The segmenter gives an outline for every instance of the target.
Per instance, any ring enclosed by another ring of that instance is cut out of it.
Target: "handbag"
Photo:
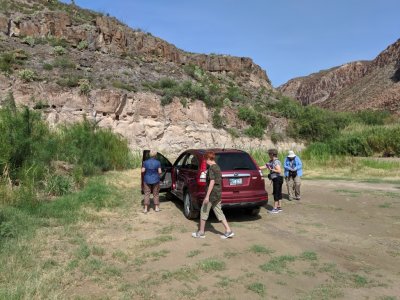
[[[289,171],[289,177],[295,178],[296,176],[297,178],[297,170],[295,171]]]

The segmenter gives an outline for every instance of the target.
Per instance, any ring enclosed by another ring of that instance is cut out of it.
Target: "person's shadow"
[[[223,211],[227,219],[228,223],[236,223],[252,221],[258,220],[262,218],[260,215],[252,215],[249,213],[250,209],[236,208],[232,208],[224,207]],[[209,216],[209,218],[206,223],[206,230],[211,232],[217,234],[223,235],[225,233],[218,230],[213,226],[219,222],[214,213],[211,209]],[[171,195],[163,194],[165,195],[160,196],[160,202],[171,201],[176,207],[178,209],[182,212],[182,216],[184,219],[184,210],[183,201]],[[199,225],[199,218],[189,220],[195,222]],[[266,208],[269,209],[269,207],[273,208],[267,205]]]

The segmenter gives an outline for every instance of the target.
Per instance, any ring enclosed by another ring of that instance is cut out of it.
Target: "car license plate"
[[[238,185],[242,185],[242,178],[230,178],[229,181],[229,185],[233,185],[231,186]]]

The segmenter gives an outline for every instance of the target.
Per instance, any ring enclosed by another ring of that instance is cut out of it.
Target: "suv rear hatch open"
[[[166,157],[159,153],[157,153],[157,155],[156,159],[160,161],[161,165],[162,173],[160,177],[160,192],[165,192],[170,191],[172,184],[172,179],[171,175],[172,165],[171,163]],[[142,167],[144,162],[145,161],[150,158],[150,150],[145,150],[143,151],[142,160]],[[144,174],[142,172],[141,177],[141,188],[143,194],[143,192]]]

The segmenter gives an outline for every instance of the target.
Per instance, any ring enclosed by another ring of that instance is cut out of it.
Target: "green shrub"
[[[271,136],[271,140],[274,144],[278,144],[276,143],[283,141],[283,139],[282,135],[274,131],[275,132],[272,132]]]
[[[21,111],[18,111],[10,105],[0,110],[0,178],[3,173],[5,166],[8,170],[8,175],[12,181],[19,179],[25,176],[31,177],[39,181],[43,178],[44,173],[44,166],[48,165],[56,147],[56,143],[54,143],[54,138],[50,133],[48,127],[41,118],[39,113],[31,111],[27,108]]]
[[[63,46],[55,46],[53,49],[53,53],[60,56],[65,55],[67,51],[66,50]]]
[[[68,58],[64,57],[58,57],[60,58],[56,58],[53,63],[53,66],[56,67],[63,69],[75,69],[77,65]]]
[[[79,166],[75,166],[73,170],[72,176],[75,184],[78,188],[82,188],[83,187],[85,182],[84,173],[83,167],[78,165]]]
[[[78,187],[82,187],[84,183],[83,175],[91,175],[103,171],[126,168],[131,166],[133,160],[126,140],[108,130],[101,129],[87,121],[77,124],[64,126],[53,132],[49,128],[48,124],[42,120],[40,113],[27,109],[17,110],[11,94],[3,103],[3,108],[0,108],[0,201],[4,204],[19,204],[24,203],[37,204],[41,197],[37,195],[44,192],[50,195],[62,195],[73,190],[74,184]],[[62,160],[74,165],[73,174],[66,176],[55,174],[51,162],[55,160]],[[9,183],[19,185],[18,189],[8,188]]]
[[[174,79],[168,78],[162,78],[158,83],[159,87],[163,89],[170,89],[175,87],[179,85],[178,84]]]
[[[304,152],[306,158],[318,157],[322,160],[327,159],[331,156],[340,155],[363,156],[371,156],[375,154],[383,156],[400,156],[400,125],[384,126],[376,125],[374,126],[365,126],[351,127],[341,132],[340,136],[324,142],[311,143]]]
[[[172,103],[175,95],[172,91],[168,91],[162,96],[161,101],[161,105],[164,106]]]
[[[273,110],[273,111],[277,112],[280,116],[291,119],[295,119],[299,118],[302,112],[303,108],[299,102],[291,99],[287,97],[283,97],[283,98],[272,106]]]
[[[69,88],[77,87],[79,86],[79,82],[83,79],[78,75],[74,74],[68,74],[66,75],[65,75],[57,81],[57,84],[64,87],[71,87]]]
[[[254,126],[250,126],[249,128],[245,129],[244,133],[248,136],[251,137],[260,139],[263,138],[265,129],[258,125]]]
[[[69,176],[55,175],[51,175],[47,180],[46,191],[49,195],[56,196],[61,196],[67,194],[71,192],[73,188],[73,181]]]
[[[49,71],[53,69],[53,65],[49,63],[44,63],[42,67],[44,68],[42,69]]]
[[[225,130],[230,134],[232,138],[239,138],[240,136],[240,135],[239,131],[235,128],[226,128]]]
[[[12,53],[2,53],[0,57],[0,71],[5,73],[8,74],[12,73],[13,69],[13,66],[16,60],[14,54]]]
[[[22,41],[24,43],[32,47],[34,46],[36,41],[34,37],[30,36],[27,36],[23,38]]]
[[[6,222],[2,221],[4,222],[0,222],[0,237],[1,239],[8,238],[12,238],[16,236],[16,230],[14,224],[11,222]]]
[[[51,107],[45,102],[40,100],[33,106],[33,109],[38,110],[47,108]]]
[[[223,128],[224,124],[224,121],[222,116],[221,115],[221,111],[220,109],[216,109],[213,114],[212,117],[213,126],[218,129]]]
[[[351,118],[349,118],[348,114],[338,113],[311,106],[306,106],[301,112],[297,119],[292,119],[290,123],[289,132],[288,132],[292,137],[305,139],[309,141],[325,141],[337,136],[341,129],[345,128],[351,122]]]
[[[34,71],[29,69],[24,69],[20,71],[19,70],[18,76],[25,82],[31,82],[36,80],[37,78],[37,77]]]
[[[112,85],[114,85],[112,86],[119,89],[123,89],[131,92],[135,92],[136,90],[136,88],[132,85],[119,81],[113,81]]]
[[[193,91],[193,83],[190,81],[185,81],[180,85],[179,89],[180,95],[185,97],[192,98],[194,94]]]
[[[238,111],[238,118],[245,121],[252,126],[260,127],[261,128],[265,129],[269,124],[269,119],[261,114],[261,113],[255,111],[253,108],[249,107],[240,107]]]
[[[83,40],[79,42],[77,46],[78,51],[79,50],[82,50],[87,49],[89,45],[87,41],[85,40]]]
[[[246,97],[242,94],[240,88],[233,84],[230,84],[228,88],[227,87],[226,98],[227,98],[234,102],[244,102],[246,99]]]
[[[91,86],[89,80],[87,79],[80,79],[79,81],[79,85],[80,93],[84,95],[88,95],[89,94],[91,90]]]
[[[366,111],[362,111],[355,113],[355,122],[368,125],[384,125],[386,121],[390,117],[390,113],[385,111],[380,111],[364,110]]]
[[[59,47],[66,48],[68,47],[68,43],[65,39],[61,38],[61,39],[51,36],[48,36],[47,39],[49,43],[52,47]]]
[[[82,123],[74,124],[70,126],[65,126],[61,128],[62,139],[60,142],[60,158],[71,163],[83,166],[83,170],[86,175],[95,174],[97,170],[106,171],[114,169],[123,169],[129,167],[130,159],[130,153],[127,141],[109,130],[98,128],[87,120]]]
[[[190,76],[197,80],[201,80],[203,79],[205,74],[204,70],[202,70],[199,66],[192,64],[188,64],[190,65],[185,65],[184,68],[185,72]]]

